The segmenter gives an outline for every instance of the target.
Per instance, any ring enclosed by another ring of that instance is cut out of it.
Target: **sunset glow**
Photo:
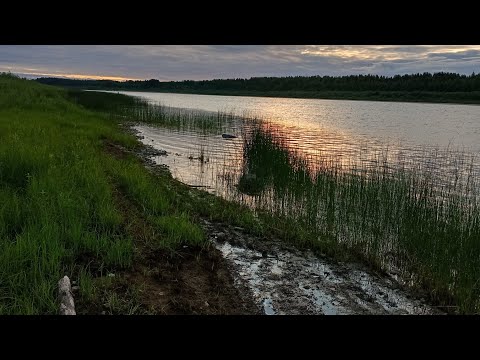
[[[430,72],[453,72],[467,75],[480,70],[480,45],[281,45],[165,45],[145,46],[141,45],[111,46],[93,45],[87,46],[61,45],[35,46],[19,45],[0,45],[0,71],[10,72],[31,78],[49,76],[82,79],[103,79],[120,81],[157,79],[162,81],[201,80],[235,78],[326,75],[333,76],[363,74],[390,75]]]
[[[0,68],[0,71],[17,73],[17,74],[28,77],[55,77],[72,79],[87,80],[107,80],[118,81],[139,80],[143,80],[136,78],[130,78],[118,76],[99,75],[77,74],[55,73],[37,72],[33,69],[20,69],[20,72],[13,67],[8,67],[4,69]]]

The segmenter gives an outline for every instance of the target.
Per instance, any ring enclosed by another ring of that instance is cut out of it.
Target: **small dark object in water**
[[[226,133],[222,134],[222,137],[225,138],[237,138],[237,136],[229,134],[224,134]]]

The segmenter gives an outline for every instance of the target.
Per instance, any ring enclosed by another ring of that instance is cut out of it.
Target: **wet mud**
[[[229,262],[236,285],[248,288],[253,295],[254,301],[265,315],[309,314],[314,315],[385,314],[441,314],[438,310],[428,305],[404,288],[391,276],[386,277],[376,274],[361,264],[338,263],[330,259],[319,257],[308,250],[299,250],[280,241],[259,238],[245,233],[243,229],[220,224],[212,224],[204,219],[204,227],[210,234],[210,240]]]

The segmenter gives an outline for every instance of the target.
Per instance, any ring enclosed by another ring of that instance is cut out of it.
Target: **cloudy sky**
[[[333,75],[368,74],[389,75],[423,72],[436,72],[443,71],[467,74],[480,72],[480,46],[453,45],[393,45],[343,46],[303,45],[199,45],[127,46],[83,45],[79,46],[67,45],[32,46],[24,45],[0,45],[0,72],[11,72],[27,77],[52,76],[60,77],[125,80],[125,79],[194,80],[222,78],[246,78],[260,76]]]

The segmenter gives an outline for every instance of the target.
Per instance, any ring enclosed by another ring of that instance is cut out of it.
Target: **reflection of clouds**
[[[36,76],[61,76],[82,78],[137,79],[183,80],[190,79],[195,80],[221,78],[247,78],[259,76],[280,76],[343,75],[372,73],[382,75],[403,74],[407,73],[445,71],[469,74],[473,71],[477,71],[480,64],[480,45],[419,45],[411,46],[403,45],[349,46],[295,45],[166,45],[153,46],[135,45],[93,46],[75,45],[0,45],[0,71],[9,71]]]
[[[361,163],[376,161],[380,158],[387,157],[392,157],[396,149],[392,147],[389,151],[385,151],[385,144],[376,139],[357,136],[328,127],[316,128],[312,127],[308,129],[279,122],[263,122],[259,124],[262,132],[270,135],[275,143],[288,151],[291,155],[302,159],[305,166],[313,173],[323,169],[335,167],[348,169],[357,166]]]
[[[420,145],[404,144],[395,144],[384,141],[365,140],[352,135],[338,133],[333,129],[322,129],[307,132],[299,128],[296,134],[294,128],[277,123],[259,123],[259,129],[263,135],[259,141],[270,142],[276,146],[266,147],[272,151],[286,151],[288,155],[288,165],[292,171],[286,173],[278,170],[275,164],[267,164],[263,166],[272,168],[272,173],[278,172],[277,176],[284,176],[289,175],[289,181],[298,181],[303,179],[296,176],[297,169],[313,181],[321,174],[327,174],[344,176],[350,174],[362,175],[373,179],[377,178],[386,179],[402,178],[409,179],[412,175],[421,184],[429,184],[434,191],[438,191],[438,195],[428,195],[441,198],[444,194],[459,194],[475,201],[479,184],[476,179],[480,177],[480,159],[473,153],[459,149]],[[277,190],[279,177],[272,180],[272,186]]]

